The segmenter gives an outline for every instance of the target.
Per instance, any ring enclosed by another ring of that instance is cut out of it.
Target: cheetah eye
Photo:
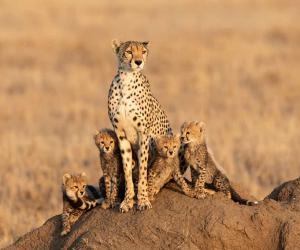
[[[142,54],[146,54],[147,50],[143,50],[142,53]]]
[[[78,189],[78,186],[73,186],[74,189]]]
[[[110,144],[114,143],[112,142],[114,141],[110,141]]]
[[[125,52],[129,54],[131,55],[132,53],[132,51],[128,50],[128,51]]]
[[[168,146],[165,145],[164,148],[167,149],[168,149]]]
[[[189,135],[190,134],[189,130],[187,133],[186,131],[186,135]]]
[[[86,185],[83,185],[84,190],[86,187]]]
[[[104,141],[99,142],[103,145],[104,143]]]
[[[174,149],[178,148],[176,147],[178,146],[173,146]]]

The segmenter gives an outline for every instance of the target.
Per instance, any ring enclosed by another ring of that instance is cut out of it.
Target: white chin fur
[[[68,191],[67,189],[66,193],[69,199],[74,200],[72,201],[77,201],[76,193],[75,195],[72,191]]]

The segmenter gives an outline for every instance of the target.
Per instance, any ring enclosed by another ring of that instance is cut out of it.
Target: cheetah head
[[[113,131],[109,130],[101,130],[95,135],[94,136],[95,143],[98,148],[99,148],[100,152],[104,153],[105,154],[109,154],[113,153],[116,147],[117,143],[117,139]]]
[[[82,173],[77,175],[73,175],[66,173],[63,177],[63,190],[69,199],[72,200],[76,202],[76,201],[84,196],[86,192],[86,186],[87,182],[86,178],[86,174],[84,172]]]
[[[138,71],[142,70],[145,64],[147,58],[148,52],[148,46],[149,42],[145,42],[131,41],[121,42],[117,40],[113,40],[112,45],[113,49],[117,56],[118,60],[119,68],[123,70],[130,71]]]
[[[180,134],[172,136],[170,135],[162,135],[155,138],[156,150],[158,154],[162,157],[167,158],[173,158],[178,156],[178,152],[180,147]]]
[[[194,142],[201,143],[205,142],[205,134],[206,126],[204,122],[193,121],[191,122],[186,122],[182,125],[181,130],[181,142],[184,144],[192,143]]]

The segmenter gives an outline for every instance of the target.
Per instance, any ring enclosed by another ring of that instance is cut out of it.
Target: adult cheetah
[[[152,138],[158,135],[162,135],[173,134],[165,113],[158,102],[152,94],[150,89],[150,85],[145,75],[140,72],[144,68],[148,53],[148,42],[129,41],[121,42],[113,39],[112,44],[113,49],[117,56],[118,62],[118,71],[111,84],[108,97],[108,109],[109,117],[117,135],[121,152],[126,185],[126,190],[125,197],[120,206],[120,212],[128,212],[134,206],[134,186],[132,178],[132,149],[138,156],[139,178],[138,185],[137,206],[139,210],[151,208],[151,204],[148,198],[147,173],[148,156],[153,144]]]

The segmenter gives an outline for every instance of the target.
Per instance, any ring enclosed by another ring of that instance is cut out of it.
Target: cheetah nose
[[[169,151],[170,155],[174,154],[173,153],[173,151]]]
[[[79,193],[82,195],[85,193],[82,191]]]
[[[139,66],[143,63],[142,62],[141,60],[135,60],[135,64]]]
[[[109,147],[105,147],[106,150],[109,150]]]

